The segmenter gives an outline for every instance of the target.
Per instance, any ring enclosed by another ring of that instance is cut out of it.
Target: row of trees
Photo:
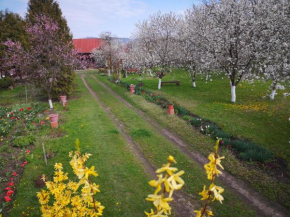
[[[205,1],[201,6],[194,6],[186,11],[184,16],[179,16],[173,13],[165,14],[158,13],[151,16],[146,20],[137,24],[130,46],[130,52],[125,54],[124,63],[140,70],[152,70],[157,67],[161,67],[161,73],[159,73],[159,88],[164,72],[170,71],[172,67],[181,67],[189,70],[192,76],[193,86],[196,87],[196,73],[201,72],[209,73],[218,71],[224,73],[230,79],[231,93],[231,101],[236,102],[236,87],[241,80],[257,78],[268,80],[272,79],[272,88],[271,99],[274,99],[275,93],[279,82],[285,82],[290,80],[290,2],[286,0],[222,0],[216,1]]]
[[[74,76],[73,68],[77,63],[76,53],[72,43],[72,36],[60,9],[58,3],[53,0],[30,0],[28,4],[28,12],[24,21],[19,15],[10,12],[6,10],[5,13],[1,12],[2,18],[0,24],[6,26],[8,30],[5,34],[1,34],[0,61],[1,59],[1,73],[12,78],[12,82],[17,77],[24,78],[34,84],[43,88],[48,95],[50,108],[53,108],[51,98],[60,94],[70,94],[73,88]]]

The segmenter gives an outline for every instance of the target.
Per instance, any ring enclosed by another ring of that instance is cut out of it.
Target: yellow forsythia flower
[[[93,183],[89,179],[91,175],[98,176],[94,166],[90,168],[86,167],[85,164],[86,160],[92,155],[88,154],[81,155],[79,147],[79,139],[76,142],[76,152],[70,152],[69,155],[72,158],[70,162],[74,172],[77,176],[79,180],[78,182],[68,180],[68,174],[63,172],[63,168],[61,163],[56,163],[54,166],[55,170],[54,174],[53,181],[46,181],[45,175],[41,176],[45,182],[48,191],[42,190],[41,192],[37,192],[37,196],[41,205],[42,216],[70,216],[74,217],[85,216],[89,216],[93,217],[102,216],[103,210],[105,207],[100,204],[95,198],[96,193],[100,192],[99,186]],[[53,200],[53,203],[50,203],[50,200]]]
[[[209,163],[205,164],[204,167],[206,171],[207,177],[207,179],[211,181],[211,184],[208,189],[207,189],[205,185],[204,184],[203,191],[198,194],[202,196],[201,200],[205,200],[206,202],[204,208],[203,208],[199,210],[194,210],[195,214],[197,212],[196,217],[202,217],[206,215],[207,215],[207,217],[213,216],[213,212],[210,210],[206,210],[206,206],[207,208],[210,201],[210,199],[214,199],[211,201],[218,200],[221,204],[224,199],[222,195],[223,191],[225,190],[221,187],[214,184],[215,178],[219,176],[219,175],[223,173],[219,170],[218,171],[218,166],[223,169],[224,169],[222,165],[221,164],[221,160],[225,158],[226,157],[221,157],[217,154],[220,140],[217,140],[215,147],[214,146],[215,151],[214,153],[210,153],[208,157],[209,161]]]
[[[146,212],[144,213],[149,217],[166,217],[171,214],[171,208],[169,203],[173,200],[172,196],[174,191],[176,190],[180,190],[184,184],[184,182],[180,176],[184,174],[184,171],[182,171],[176,172],[179,170],[176,168],[171,166],[172,163],[176,163],[174,157],[170,156],[168,158],[168,163],[164,165],[159,169],[156,170],[158,180],[151,180],[148,184],[156,189],[154,193],[155,194],[151,194],[145,199],[148,201],[152,201],[156,209],[154,212],[152,208],[150,213]]]

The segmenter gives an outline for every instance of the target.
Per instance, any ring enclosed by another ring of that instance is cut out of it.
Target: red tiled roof
[[[101,39],[97,39],[93,38],[95,39],[73,39],[73,43],[78,53],[92,53],[93,49],[98,48],[99,48],[101,43]]]

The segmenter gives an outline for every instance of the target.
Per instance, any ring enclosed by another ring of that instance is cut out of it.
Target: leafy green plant
[[[185,115],[181,118],[184,120],[189,121],[191,118],[191,116],[187,115]]]
[[[0,79],[0,88],[7,88],[11,86],[12,85],[12,81],[10,77],[6,76],[5,78]]]
[[[177,106],[177,108],[178,114],[179,114],[183,117],[185,115],[189,115],[190,113],[188,110],[180,106]]]
[[[201,124],[201,119],[195,117],[191,119],[190,122],[194,127],[198,128]]]
[[[224,139],[228,139],[231,138],[231,135],[221,130],[216,130],[214,131],[213,132],[213,137],[215,137],[216,139],[216,137]]]
[[[21,136],[16,138],[13,142],[13,146],[20,147],[26,147],[31,144],[33,144],[36,140],[36,139],[33,135],[30,135],[26,136]]]

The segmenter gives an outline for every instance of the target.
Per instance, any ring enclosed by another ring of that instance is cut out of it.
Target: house
[[[84,39],[73,39],[73,43],[75,48],[77,51],[79,58],[81,61],[85,60],[90,64],[88,64],[89,66],[87,67],[94,67],[94,60],[92,56],[91,55],[94,49],[98,49],[101,45],[102,39],[96,38],[86,38]]]

